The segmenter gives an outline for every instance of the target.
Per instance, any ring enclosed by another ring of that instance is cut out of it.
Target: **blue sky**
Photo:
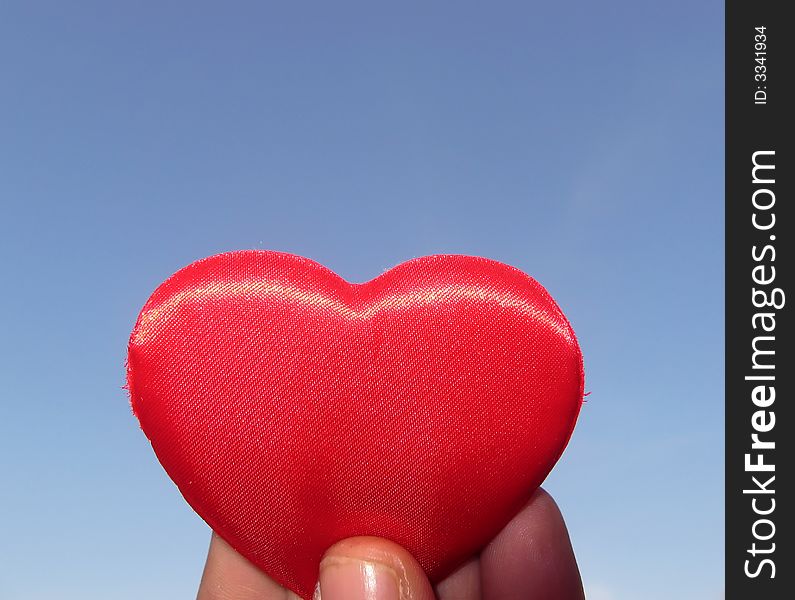
[[[190,598],[196,591],[209,533],[166,478],[132,416],[123,387],[127,337],[141,305],[162,279],[196,258],[236,248],[267,248],[307,255],[353,281],[363,281],[410,257],[443,252],[483,255],[520,267],[546,285],[570,317],[585,353],[588,398],[571,444],[546,484],[565,512],[590,600],[719,598],[723,580],[723,255],[723,8],[720,2],[404,2],[388,7],[366,3],[206,3],[5,2],[0,10],[0,175],[2,278],[0,301],[0,508],[4,520],[0,548],[0,595],[4,600]]]

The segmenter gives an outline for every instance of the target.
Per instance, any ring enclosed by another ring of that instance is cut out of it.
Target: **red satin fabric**
[[[242,251],[210,257],[184,268],[161,285],[144,306],[129,343],[128,380],[133,408],[160,461],[193,509],[224,539],[273,578],[305,598],[311,598],[322,553],[337,540],[359,534],[390,538],[410,550],[433,579],[439,579],[481,548],[519,510],[556,462],[571,435],[583,396],[582,356],[569,322],[542,286],[520,271],[491,260],[464,256],[431,256],[403,263],[366,284],[350,284],[316,262],[292,255],[262,251]]]

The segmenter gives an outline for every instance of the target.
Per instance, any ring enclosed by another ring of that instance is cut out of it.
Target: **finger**
[[[584,595],[580,575],[565,523],[557,506],[549,494],[539,488],[524,509],[506,526],[481,554],[481,582],[484,599],[515,600],[584,600]]]
[[[341,541],[332,546],[325,554],[320,564],[319,597],[323,600],[433,600],[434,596],[431,585],[421,567],[408,551],[391,541],[370,537],[358,537]]]
[[[196,600],[298,600],[298,596],[282,587],[239,554],[221,538],[213,532],[206,563]]]
[[[480,573],[480,565],[478,557],[469,561],[460,567],[436,586],[436,593],[439,600],[481,600]]]

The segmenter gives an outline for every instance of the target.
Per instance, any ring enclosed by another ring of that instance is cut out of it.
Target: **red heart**
[[[316,262],[292,255],[262,251],[243,251],[206,258],[179,271],[157,289],[144,307],[130,339],[127,377],[134,410],[160,461],[191,506],[228,543],[279,582],[306,598],[311,597],[322,553],[338,539],[359,535],[385,536],[407,548],[436,581],[486,544],[526,502],[560,456],[572,432],[583,396],[582,356],[568,321],[542,286],[522,272],[492,260],[456,255],[431,256],[409,261],[364,284],[350,284]]]

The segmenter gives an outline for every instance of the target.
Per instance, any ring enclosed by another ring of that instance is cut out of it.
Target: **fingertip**
[[[340,541],[332,546],[325,554],[320,565],[319,588],[315,599],[330,600],[433,600],[432,588],[421,566],[407,550],[395,543],[381,538],[369,537],[356,537]]]
[[[213,532],[203,574],[197,595],[197,600],[299,600],[297,596],[281,586],[238,553],[221,537]]]
[[[544,490],[539,488],[522,511],[506,526],[484,550],[481,555],[481,575],[484,598],[514,599],[583,600],[584,594],[578,567],[564,519],[554,499]]]

